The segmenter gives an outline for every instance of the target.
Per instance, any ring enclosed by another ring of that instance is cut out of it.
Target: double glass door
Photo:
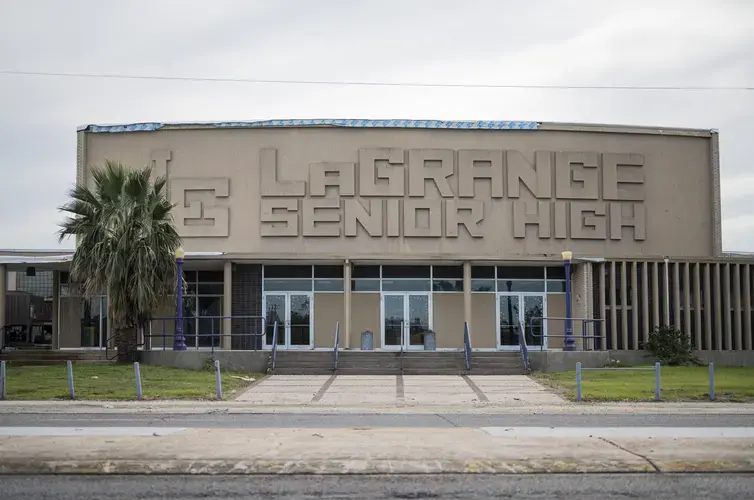
[[[519,335],[523,332],[528,346],[542,346],[546,348],[546,322],[541,319],[546,316],[546,294],[521,293],[499,293],[497,297],[498,339],[498,348],[504,350],[519,350]],[[532,332],[532,322],[534,327]]]
[[[278,332],[277,343],[279,349],[309,349],[313,347],[313,302],[311,293],[299,292],[277,292],[264,294],[265,326],[264,348],[269,349],[273,346],[274,326],[276,321],[278,324]]]
[[[429,293],[422,293],[409,292],[405,293],[382,293],[382,333],[381,344],[384,349],[396,350],[423,349],[424,343],[424,333],[431,328],[431,302]]]

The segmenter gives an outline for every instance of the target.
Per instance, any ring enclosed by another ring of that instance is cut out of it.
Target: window
[[[381,266],[377,265],[355,265],[352,269],[352,275],[351,290],[355,292],[379,292],[381,288]]]
[[[459,266],[432,266],[432,290],[436,292],[463,292],[463,265]]]
[[[471,292],[493,293],[497,292],[524,293],[565,293],[565,276],[564,265],[556,266],[472,266]]]
[[[221,343],[221,334],[226,332],[222,332],[224,280],[224,273],[220,271],[185,271],[184,276],[187,286],[187,290],[183,300],[183,332],[187,347],[219,347]]]
[[[263,288],[265,292],[344,292],[343,265],[304,266],[298,265],[265,265],[263,269]]]

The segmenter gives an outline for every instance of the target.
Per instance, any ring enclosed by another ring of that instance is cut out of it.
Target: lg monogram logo
[[[179,234],[184,238],[219,237],[228,237],[230,225],[229,212],[230,179],[226,177],[209,178],[181,177],[171,170],[172,151],[168,150],[152,152],[151,158],[154,163],[154,172],[156,177],[165,176],[168,180],[168,195],[171,201],[176,205],[173,210],[173,214]]]

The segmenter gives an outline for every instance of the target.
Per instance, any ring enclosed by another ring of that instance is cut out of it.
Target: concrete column
[[[721,283],[721,269],[722,265],[719,262],[714,265],[713,287],[714,293],[715,342],[715,349],[719,351],[723,351],[723,319],[722,315],[723,309]]]
[[[693,280],[694,319],[694,335],[696,350],[703,350],[702,335],[703,330],[702,319],[702,306],[701,299],[702,295],[701,288],[701,284],[700,263],[694,264]]]
[[[618,328],[617,313],[616,286],[616,261],[610,262],[609,275],[609,290],[610,314],[611,346],[612,350],[618,350]]]
[[[349,260],[346,260],[344,264],[343,277],[344,275],[344,319],[340,334],[340,345],[342,345],[344,349],[350,349],[351,327],[351,264]]]
[[[652,329],[661,326],[663,326],[664,322],[661,316],[661,307],[659,291],[660,290],[659,263],[654,261],[652,268],[652,289],[653,311],[653,320]],[[648,339],[648,332],[647,337]]]
[[[628,305],[628,280],[627,267],[628,265],[626,261],[622,261],[620,269],[620,298],[621,320],[620,325],[621,337],[621,350],[629,350],[628,339],[628,321],[629,313],[627,303]]]
[[[4,327],[6,324],[6,307],[7,285],[7,267],[4,265],[0,265],[0,348],[4,347],[5,335]]]
[[[723,277],[722,275],[723,297],[723,308],[722,312],[724,320],[723,319],[724,329],[724,341],[722,349],[725,350],[733,350],[732,345],[732,336],[731,313],[732,304],[731,295],[731,265],[727,263],[722,267]]]
[[[60,271],[53,271],[52,305],[52,349],[57,351],[60,347],[59,336],[60,320],[59,322],[60,312]]]
[[[607,350],[607,344],[606,329],[607,325],[606,312],[606,266],[604,262],[599,264],[599,306],[600,314],[599,316],[602,320],[599,328],[601,340],[600,343],[602,351]]]
[[[232,349],[232,337],[230,336],[232,328],[232,321],[229,316],[232,316],[232,261],[229,260],[224,262],[224,279],[223,283],[224,287],[223,300],[223,316],[225,316],[222,322],[222,327],[221,332],[224,334],[221,341],[221,348],[228,350]]]
[[[639,312],[640,306],[638,298],[638,275],[637,262],[630,263],[631,269],[631,309],[632,321],[631,330],[632,338],[630,347],[626,347],[627,349],[638,350],[639,346],[638,342],[640,325],[639,318]]]
[[[751,314],[752,310],[751,297],[751,267],[749,264],[743,265],[743,290],[744,318],[744,350],[752,350],[752,329]]]
[[[713,350],[712,341],[713,319],[712,293],[711,272],[711,264],[707,263],[704,266],[704,271],[703,275],[704,279],[704,320],[705,344],[706,350]]]
[[[672,289],[673,299],[672,297],[673,305],[673,326],[679,330],[681,330],[681,304],[680,281],[680,271],[679,267],[682,263],[676,262],[672,264]]]
[[[589,287],[591,270],[591,265],[587,263],[580,263],[573,266],[572,287],[572,317],[576,318],[573,323],[573,332],[576,345],[579,350],[584,349],[590,349],[593,344],[590,339],[584,340],[582,336],[584,331],[584,319],[591,319],[590,309],[591,291]],[[587,335],[591,335],[592,328],[587,327]]]
[[[734,341],[730,348],[733,350],[743,350],[742,320],[741,281],[741,271],[742,265],[737,264],[733,264],[733,284],[734,294],[733,298],[734,308]]]
[[[692,288],[690,266],[692,265],[688,262],[683,263],[683,307],[684,329],[684,333],[688,335],[690,339],[693,339],[693,331],[691,311],[691,290]]]
[[[469,338],[471,338],[473,334],[472,321],[472,301],[471,278],[471,262],[467,261],[463,263],[463,283],[464,305],[464,320],[469,326]]]
[[[645,343],[647,340],[651,330],[650,323],[651,325],[650,317],[649,298],[651,287],[650,283],[649,262],[643,262],[641,266],[642,271],[641,278],[642,283],[641,288],[642,316],[643,321],[642,325],[643,334],[642,338]]]

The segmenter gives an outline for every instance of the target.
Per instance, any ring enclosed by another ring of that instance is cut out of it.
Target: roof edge
[[[362,119],[281,119],[275,120],[225,121],[159,122],[142,122],[115,124],[90,124],[77,127],[77,132],[99,133],[155,132],[161,130],[239,129],[244,128],[300,128],[321,127],[344,128],[384,128],[433,129],[482,130],[537,130],[662,135],[709,137],[719,132],[715,129],[710,129],[614,124],[556,122],[512,121],[420,120],[394,119],[390,120]]]

